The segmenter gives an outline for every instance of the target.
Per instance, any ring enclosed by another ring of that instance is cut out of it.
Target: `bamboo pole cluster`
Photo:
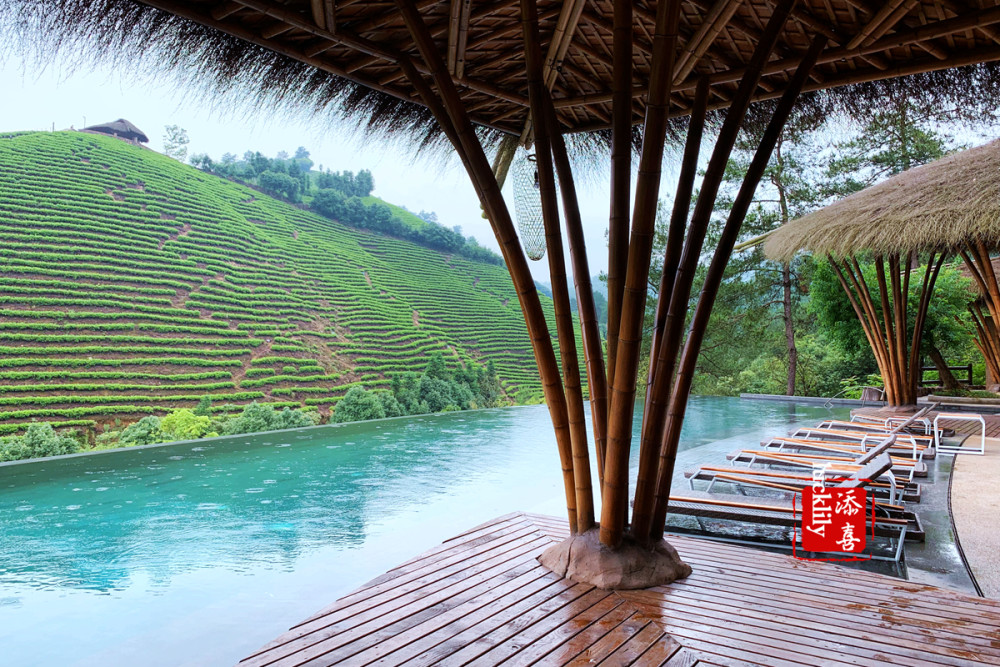
[[[1000,289],[987,246],[981,239],[969,243],[967,248],[959,252],[968,270],[972,276],[982,295],[981,299],[970,304],[969,311],[972,318],[974,330],[974,343],[983,356],[988,372],[988,377],[1000,382],[1000,333],[996,324],[1000,321]],[[985,301],[986,309],[985,313],[980,301]]]
[[[595,529],[596,521],[589,448],[556,189],[558,176],[582,333],[601,501],[600,542],[615,549],[628,534],[639,543],[652,544],[662,539],[673,468],[693,372],[717,290],[754,192],[784,124],[828,38],[815,37],[777,106],[715,250],[687,337],[684,329],[694,278],[725,167],[751,100],[795,0],[777,1],[721,129],[690,221],[688,214],[709,96],[709,78],[699,81],[671,221],[653,339],[654,359],[647,380],[639,456],[639,478],[629,518],[629,465],[640,348],[670,98],[677,71],[680,0],[657,2],[650,67],[651,71],[634,203],[630,213],[632,158],[632,1],[614,1],[613,60],[614,74],[609,231],[609,317],[606,357],[600,338],[574,178],[550,93],[538,29],[539,18],[535,0],[520,0],[526,76],[553,295],[561,371],[528,267],[498,182],[459,97],[454,80],[413,0],[394,0],[423,60],[419,68],[407,58],[400,58],[401,68],[437,119],[465,165],[497,237],[521,303],[555,431],[562,466],[569,524],[575,534]],[[432,87],[420,70],[430,72]]]
[[[930,253],[927,261],[912,330],[908,336],[908,300],[912,261],[916,253],[911,252],[902,257],[899,253],[876,256],[874,261],[877,286],[877,293],[869,286],[858,259],[854,256],[838,259],[828,254],[828,259],[850,301],[876,359],[885,387],[886,402],[891,406],[916,405],[918,383],[921,371],[920,346],[930,300],[939,271],[946,257],[946,253]]]

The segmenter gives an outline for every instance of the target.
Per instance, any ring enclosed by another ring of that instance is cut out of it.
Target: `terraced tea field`
[[[6,134],[0,141],[0,434],[16,432],[33,420],[80,427],[119,418],[126,421],[194,404],[208,394],[217,408],[254,401],[317,406],[325,413],[351,386],[388,387],[392,373],[423,370],[429,352],[441,350],[450,364],[493,359],[507,395],[541,396],[532,353],[514,290],[504,268],[448,256],[408,242],[355,230],[180,163],[152,151],[111,138],[77,132]],[[542,298],[550,317],[552,302]]]

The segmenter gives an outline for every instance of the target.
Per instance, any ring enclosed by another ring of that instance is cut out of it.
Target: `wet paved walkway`
[[[1000,531],[997,526],[1000,515],[1000,438],[987,438],[985,455],[957,455],[952,483],[951,503],[956,530],[968,564],[984,596],[1000,600]]]

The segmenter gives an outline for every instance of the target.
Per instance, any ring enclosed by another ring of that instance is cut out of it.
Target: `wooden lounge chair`
[[[799,490],[813,484],[813,478],[811,474],[788,472],[770,469],[758,469],[729,466],[704,464],[687,470],[683,473],[689,481],[690,489],[695,490],[694,482],[705,482],[709,485],[705,490],[711,492],[716,482],[726,482],[751,485],[754,480],[759,480],[758,485],[776,484],[779,489],[791,488]],[[894,504],[905,503],[919,503],[921,498],[921,488],[919,484],[897,480],[894,475],[884,475],[880,479],[869,484],[867,488],[871,491],[874,497]],[[827,478],[843,478],[843,473],[827,470]]]
[[[788,437],[812,440],[816,439],[857,443],[863,446],[879,441],[886,437],[889,433],[881,432],[851,431],[831,428],[811,427],[801,427],[790,432]],[[913,434],[898,434],[894,447],[898,448],[909,446],[913,458],[925,458],[930,459],[935,456],[935,442],[933,437]]]
[[[888,433],[901,421],[902,417],[873,418],[865,419],[860,416],[856,416],[850,421],[829,419],[820,423],[816,428],[830,428],[834,429]],[[917,423],[913,423],[900,432],[911,434],[929,436],[933,436],[933,428],[932,421],[928,418],[920,418]],[[950,429],[943,429],[945,437],[953,434]]]
[[[867,452],[878,443],[874,438],[857,442],[831,439],[794,437],[790,436],[779,436],[760,441],[761,447],[766,449],[789,450],[805,450],[812,449],[817,451],[842,452],[862,454]],[[934,458],[935,453],[932,447],[897,441],[887,450],[892,454],[901,457],[906,457],[919,461]]]
[[[800,545],[801,537],[794,529],[799,526],[800,515],[793,508],[789,498],[750,497],[739,495],[688,491],[683,494],[671,495],[667,513],[677,516],[688,516],[696,519],[705,537],[727,541],[748,542],[760,542],[750,536],[723,536],[706,530],[703,523],[705,519],[723,520],[747,526],[762,526],[792,529],[794,542]],[[876,537],[889,538],[893,554],[887,557],[872,554],[873,559],[899,561],[903,552],[903,546],[913,522],[909,517],[876,516],[873,524],[869,519],[869,527]],[[892,468],[892,460],[884,453],[856,469],[841,485],[849,489],[866,485],[868,480],[876,479]],[[770,545],[788,548],[790,544],[769,543]]]
[[[864,465],[863,457],[853,456],[848,453],[839,452],[827,454],[793,452],[789,451],[770,451],[762,450],[737,450],[728,454],[726,458],[736,463],[770,465],[774,466],[811,469],[819,465],[830,464],[832,468],[850,474]],[[908,481],[912,481],[914,477],[926,477],[928,473],[926,464],[921,461],[914,461],[908,458],[892,457],[891,464],[893,472],[903,477]]]

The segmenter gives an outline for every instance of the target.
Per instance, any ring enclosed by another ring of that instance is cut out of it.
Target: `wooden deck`
[[[566,536],[565,520],[521,513],[501,517],[467,532],[373,580],[292,629],[240,663],[244,666],[339,665],[618,665],[721,666],[744,665],[1000,665],[1000,603],[888,577],[705,540],[676,536],[669,538],[695,571],[688,579],[665,587],[627,592],[608,592],[558,577],[541,567],[534,558],[548,545]]]

